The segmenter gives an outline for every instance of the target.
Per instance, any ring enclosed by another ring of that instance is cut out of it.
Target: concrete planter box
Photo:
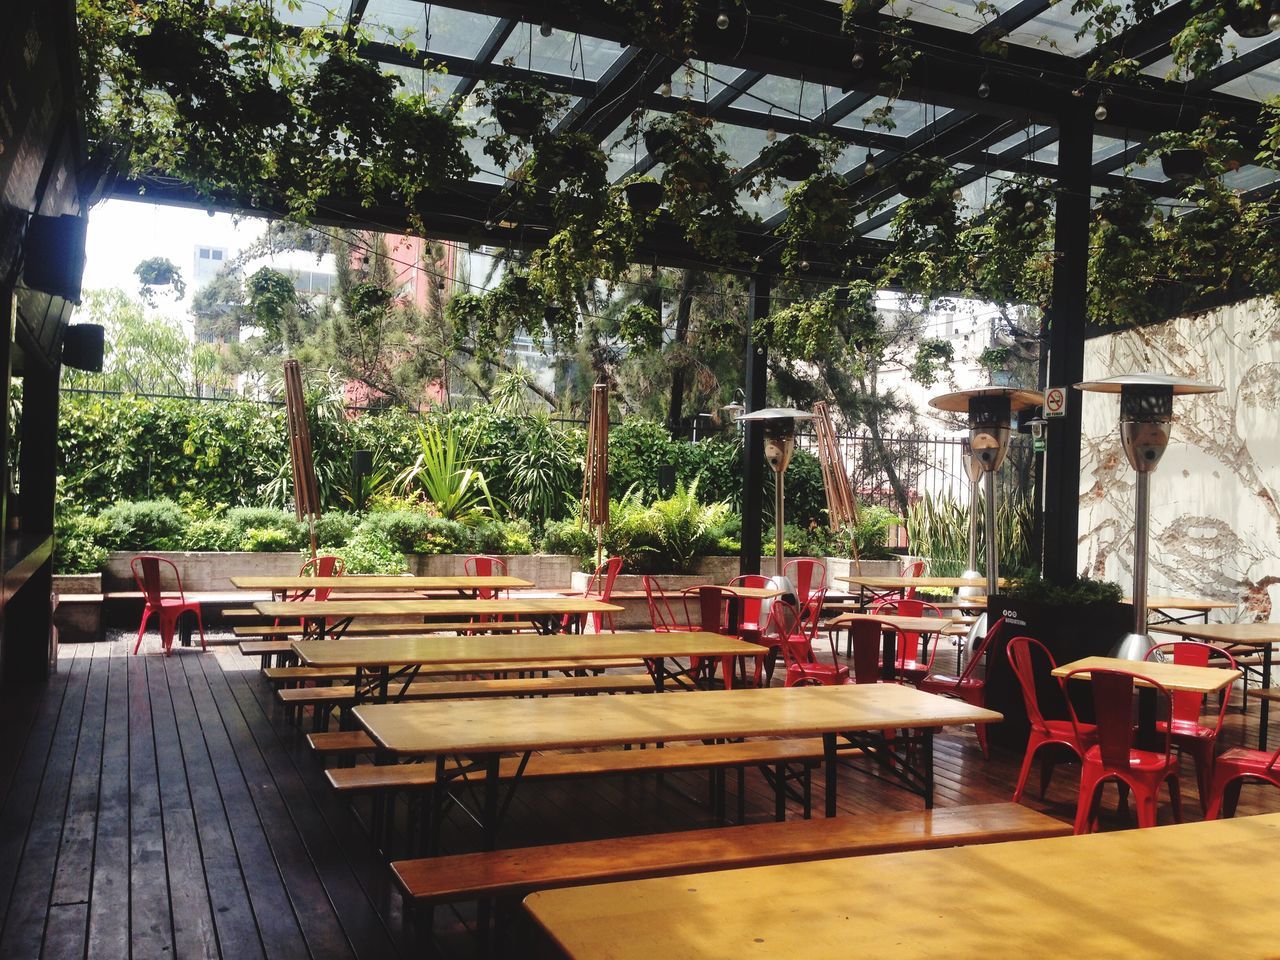
[[[304,560],[302,552],[263,553],[257,552],[161,552],[153,554],[172,561],[176,565],[185,589],[194,592],[235,592],[229,578],[234,575],[296,576]],[[566,588],[578,564],[574,557],[555,555],[522,555],[506,557],[509,574],[529,580],[540,588]],[[407,555],[409,571],[417,575],[462,575],[464,555]],[[129,565],[132,552],[112,552],[101,580],[107,592],[137,591]]]
[[[52,589],[59,601],[54,614],[54,626],[58,630],[59,643],[92,642],[102,638],[102,603],[96,599],[102,592],[102,574],[54,575]],[[85,602],[76,602],[72,597],[85,597]]]
[[[862,560],[861,565],[861,574],[857,572],[857,567],[852,559],[835,557],[818,558],[826,567],[828,590],[832,592],[847,592],[850,586],[834,578],[857,575],[868,576],[898,576],[902,568],[902,561],[896,558],[884,560]],[[774,557],[763,557],[761,561],[761,575],[773,576],[775,569]],[[783,565],[796,557],[785,557]]]

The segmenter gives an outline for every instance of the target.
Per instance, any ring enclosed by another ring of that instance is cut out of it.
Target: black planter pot
[[[928,195],[933,186],[933,177],[925,171],[913,169],[899,174],[894,179],[900,194],[909,199],[920,199]]]
[[[624,193],[630,207],[638,213],[646,214],[654,211],[661,205],[664,194],[663,188],[660,182],[652,180],[643,180],[625,184]]]
[[[783,144],[779,144],[769,157],[762,156],[762,162],[773,169],[776,174],[784,179],[795,182],[807,179],[818,171],[820,164],[820,156],[816,148],[804,140],[790,140]]]
[[[220,51],[206,39],[174,23],[159,20],[148,34],[135,36],[131,43],[133,58],[144,77],[155,83],[184,85],[195,76],[202,73],[202,63],[218,58]]]
[[[263,127],[273,127],[286,123],[290,118],[293,108],[289,97],[286,93],[267,84],[250,89],[238,98],[246,120]]]
[[[1186,181],[1198,178],[1205,172],[1205,154],[1200,150],[1192,148],[1170,149],[1161,155],[1161,168],[1165,175],[1171,179],[1178,181]]]
[[[1240,36],[1247,38],[1261,38],[1272,32],[1268,22],[1272,13],[1272,4],[1266,0],[1262,0],[1257,8],[1240,6],[1228,3],[1226,12],[1228,25]]]
[[[1101,603],[1067,606],[1053,605],[996,596],[989,598],[987,616],[989,624],[1004,616],[1005,624],[998,639],[990,647],[986,661],[986,695],[988,708],[1000,712],[1005,722],[988,727],[991,742],[1020,751],[1025,745],[1029,730],[1022,692],[1006,656],[1006,643],[1014,637],[1025,636],[1038,640],[1046,646],[1059,666],[1089,656],[1104,656],[1132,629],[1133,615],[1131,604]],[[1040,658],[1035,656],[1037,693],[1041,711],[1047,719],[1066,719],[1068,715],[1060,686]],[[1073,700],[1082,720],[1091,719],[1089,697]]]
[[[675,148],[677,137],[671,130],[650,128],[644,131],[643,138],[646,150],[652,157],[661,158]]]
[[[544,118],[542,109],[538,104],[513,96],[498,95],[493,99],[492,110],[494,119],[507,134],[518,137],[529,138],[540,129]]]

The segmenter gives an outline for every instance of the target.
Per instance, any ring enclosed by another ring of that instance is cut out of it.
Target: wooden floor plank
[[[191,807],[218,944],[234,947],[235,956],[250,960],[259,960],[265,956],[233,836],[210,759],[201,722],[182,662],[186,657],[169,657],[164,661],[183,767],[190,792]]]
[[[0,942],[0,957],[34,957],[39,955],[48,911],[71,778],[80,731],[90,658],[76,658],[69,663],[68,678],[53,736],[40,775],[40,784],[14,881]]]
[[[216,960],[219,951],[186,772],[174,714],[174,707],[166,665],[173,657],[147,657],[146,662],[163,824],[165,857],[173,923],[174,955],[179,960]]]
[[[87,957],[91,960],[110,960],[128,956],[130,927],[129,891],[130,849],[130,821],[129,744],[135,734],[132,728],[128,687],[129,665],[127,655],[113,656],[109,651],[94,658],[108,665],[103,748],[101,761],[93,872],[89,910]]]
[[[268,960],[291,960],[309,955],[284,878],[274,858],[234,747],[228,735],[199,657],[180,656],[203,733],[217,786],[228,821],[232,826],[232,838],[260,938],[260,944]]]
[[[129,874],[130,954],[133,960],[148,960],[173,956],[173,933],[170,895],[166,870],[163,815],[161,807],[150,694],[147,679],[147,656],[135,656],[128,659],[128,696],[130,720],[129,769],[130,870]]]

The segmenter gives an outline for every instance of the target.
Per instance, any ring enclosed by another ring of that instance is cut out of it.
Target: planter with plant
[[[1067,585],[1052,584],[1033,575],[1010,583],[1001,594],[988,598],[988,623],[1005,618],[1005,629],[988,651],[986,681],[988,707],[1004,714],[1005,722],[991,727],[992,741],[1016,748],[1024,744],[1029,728],[1021,692],[1004,652],[1009,638],[1028,635],[1044,644],[1059,666],[1089,656],[1106,656],[1133,625],[1132,605],[1123,602],[1123,591],[1117,583],[1080,578]],[[1057,682],[1042,669],[1036,678],[1041,707],[1051,717],[1065,717],[1065,707]]]
[[[664,194],[662,184],[653,178],[644,176],[634,176],[623,182],[622,188],[627,201],[632,210],[640,214],[648,214],[654,212],[661,206]]]

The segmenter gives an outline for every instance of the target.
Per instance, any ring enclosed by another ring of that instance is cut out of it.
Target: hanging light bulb
[[[804,272],[808,272],[811,268],[811,264],[807,260],[803,260],[798,264],[800,271]]]
[[[672,83],[668,80],[662,83],[660,87],[660,94],[664,97],[670,97],[672,94]]]
[[[874,175],[876,171],[876,167],[870,150],[868,150],[865,163],[864,170],[865,175],[869,177]]]
[[[1270,31],[1275,32],[1280,29],[1280,9],[1273,9],[1273,11],[1270,15],[1267,24]]]
[[[553,32],[553,28],[550,22],[543,21],[539,28],[540,35],[543,37],[550,37]]]
[[[722,0],[716,20],[716,25],[719,30],[726,30],[730,25],[730,18],[727,7]]]
[[[855,39],[853,52],[851,56],[851,65],[856,69],[861,69],[865,64],[865,57],[862,51],[862,43],[861,38]]]
[[[771,127],[766,130],[765,134],[767,142],[773,142],[776,140],[777,134],[776,130]]]
[[[1024,204],[1024,210],[1026,214],[1031,215],[1036,212],[1036,202],[1032,199],[1027,199]]]
[[[490,231],[494,230],[496,225],[493,220],[486,220],[484,223],[485,230]]]
[[[964,201],[964,194],[961,188],[957,187],[952,194],[952,198],[956,203],[960,203]]]
[[[1094,113],[1095,119],[1100,122],[1106,120],[1108,116],[1108,109],[1106,105],[1106,95],[1104,91],[1099,97]]]
[[[991,93],[991,87],[987,79],[987,75],[984,73],[977,87],[977,94],[979,98],[985,99],[989,97]]]

